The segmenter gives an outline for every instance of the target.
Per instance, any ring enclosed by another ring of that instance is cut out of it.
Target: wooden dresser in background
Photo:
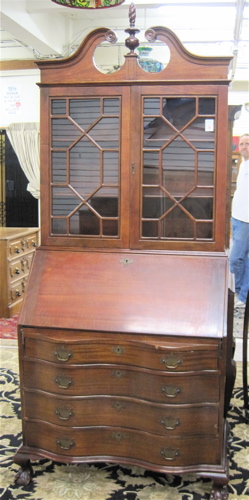
[[[31,264],[35,250],[38,246],[39,236],[39,229],[35,228],[26,228],[0,227],[0,284],[0,317],[6,318],[11,317],[20,311],[25,292]]]
[[[170,54],[164,67],[154,61],[140,61],[135,51],[134,26],[129,29],[124,64],[104,71],[93,62],[99,46],[107,52],[116,36],[106,28],[100,28],[90,33],[74,55],[65,60],[36,62],[41,71],[41,246],[37,249],[18,326],[23,443],[13,460],[22,467],[15,480],[20,484],[28,484],[32,475],[31,460],[50,459],[66,463],[103,462],[127,463],[165,473],[177,474],[194,473],[213,479],[213,500],[227,499],[228,468],[227,457],[228,429],[226,415],[234,379],[232,348],[233,297],[228,288],[229,267],[226,246],[226,226],[230,211],[228,207],[227,122],[228,69],[230,57],[199,57],[188,53],[174,34],[166,28],[156,27],[146,32],[146,44]],[[134,23],[134,11],[131,3],[129,20]]]

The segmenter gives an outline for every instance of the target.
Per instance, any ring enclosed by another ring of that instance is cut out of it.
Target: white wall
[[[27,122],[40,122],[40,88],[36,85],[40,80],[40,70],[36,70],[1,71],[0,76],[0,127],[4,128],[12,123]]]
[[[10,123],[23,122],[40,122],[40,90],[37,84],[40,80],[40,70],[34,70],[0,71],[0,78],[1,98],[0,103],[0,127],[7,127]],[[249,91],[248,82],[233,82],[229,88],[229,95],[228,100],[229,104],[244,104],[249,101]],[[249,113],[243,108],[240,118],[234,122],[234,128],[233,135],[238,136],[244,133],[249,133]]]

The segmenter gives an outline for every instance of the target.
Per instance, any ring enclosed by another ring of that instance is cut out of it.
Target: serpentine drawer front
[[[197,435],[201,434],[216,435],[219,429],[219,405],[216,403],[188,405],[173,405],[169,403],[158,403],[127,397],[103,396],[86,396],[76,397],[60,396],[50,393],[44,393],[38,390],[27,390],[25,392],[25,420],[42,420],[54,424],[68,427],[105,426],[128,426],[132,428],[166,436]]]
[[[42,448],[53,454],[68,456],[108,456],[117,457],[121,456],[126,458],[135,459],[148,464],[153,463],[159,465],[189,466],[204,463],[209,460],[211,464],[217,464],[220,458],[217,452],[218,439],[214,437],[210,437],[202,436],[200,447],[200,438],[196,437],[167,438],[153,434],[144,433],[140,431],[115,427],[107,428],[103,427],[95,428],[73,428],[70,430],[67,428],[52,426],[45,423],[26,422],[25,427],[27,435],[27,445],[32,448]]]
[[[80,339],[80,333],[75,338],[75,342],[65,341],[64,343],[56,341],[54,334],[52,338],[42,338],[42,330],[33,333],[34,337],[25,339],[25,357],[69,365],[100,363],[117,363],[173,372],[177,372],[211,370],[218,370],[219,343],[207,343],[202,346],[185,342],[179,343],[169,342],[165,343],[159,338],[157,343],[154,338],[150,343],[148,338],[143,340],[135,339],[131,339],[129,343],[124,340],[117,342],[117,336],[111,334],[103,340],[101,335],[94,337],[89,332],[85,339]],[[70,331],[70,339],[74,334]],[[39,340],[35,337],[39,335]]]

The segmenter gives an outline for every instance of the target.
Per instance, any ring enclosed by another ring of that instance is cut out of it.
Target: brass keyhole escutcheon
[[[126,371],[124,370],[113,370],[112,373],[112,375],[119,379],[126,376]]]
[[[113,408],[119,412],[120,410],[125,409],[126,405],[125,407],[125,403],[118,401],[112,405]]]
[[[114,352],[117,356],[121,356],[120,355],[125,353],[126,352],[124,347],[123,347],[119,345],[117,346],[116,346],[112,348],[112,352]]]
[[[120,258],[120,263],[121,263],[126,267],[130,264],[134,263],[133,262],[133,260],[131,259],[126,258],[122,258],[121,260]]]
[[[112,434],[112,438],[119,442],[125,439],[126,437],[127,436],[123,433],[119,432],[113,432]]]

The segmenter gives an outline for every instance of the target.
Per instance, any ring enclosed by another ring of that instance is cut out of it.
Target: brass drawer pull
[[[60,448],[64,450],[68,450],[74,446],[74,441],[66,438],[61,438],[63,439],[57,439],[56,443],[60,446]]]
[[[181,388],[173,385],[162,386],[162,391],[167,397],[172,398],[176,397],[181,391]]]
[[[166,449],[162,449],[160,453],[163,457],[164,459],[168,461],[172,461],[177,457],[180,455],[179,450],[170,448],[164,448]]]
[[[165,429],[169,430],[173,430],[178,426],[181,424],[180,420],[170,416],[166,418],[164,419],[166,420],[161,420],[161,423]]]
[[[60,418],[58,419],[65,420],[69,420],[74,414],[74,412],[65,408],[57,408],[54,413]]]
[[[20,271],[17,267],[15,270],[15,274],[19,275],[20,273]]]
[[[72,355],[72,351],[67,351],[65,347],[66,346],[62,346],[62,347],[57,350],[59,351],[55,351],[54,354],[57,358],[58,360],[63,362],[67,362]]]
[[[38,246],[37,245],[35,241],[32,241],[32,246],[34,247]]]
[[[21,292],[18,290],[16,290],[16,296],[19,297],[21,296]]]
[[[15,253],[19,254],[20,253],[20,249],[17,247],[15,247]]]
[[[69,388],[73,381],[72,379],[62,375],[63,376],[60,376],[55,378],[55,382],[57,383],[60,388],[65,389]]]
[[[167,357],[163,357],[161,360],[161,361],[165,366],[166,368],[171,369],[175,369],[182,364],[182,360],[178,357],[172,353],[170,353]]]

